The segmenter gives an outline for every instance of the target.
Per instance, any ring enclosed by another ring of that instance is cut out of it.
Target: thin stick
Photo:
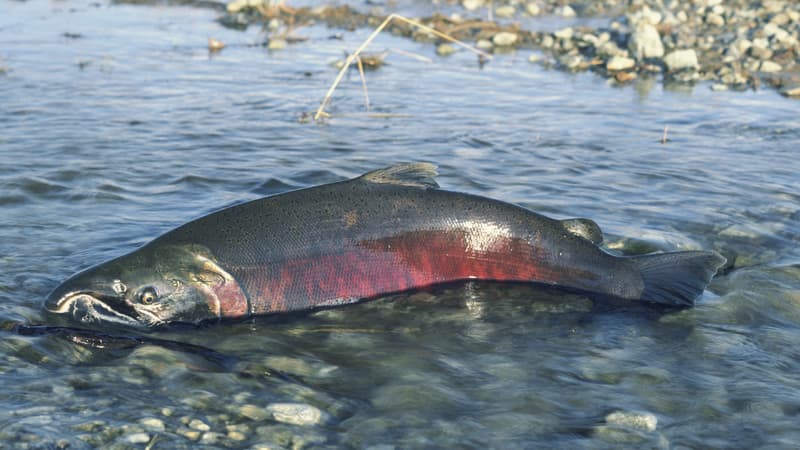
[[[389,52],[395,53],[415,59],[424,62],[429,63],[433,63],[433,59],[415,53],[402,50],[398,49],[388,49]]]
[[[661,140],[661,144],[666,144],[668,141],[668,126],[665,126],[663,132],[662,138]]]
[[[365,76],[364,70],[361,58],[357,56],[356,60],[359,73],[362,83],[364,94],[366,110],[370,112],[370,105],[367,86]]]
[[[393,13],[386,18],[368,37],[358,48],[355,52],[347,57],[343,66],[327,92],[314,116],[315,122],[323,115],[325,106],[328,104],[334,91],[353,62],[358,56],[392,20],[397,19],[427,31],[439,37],[462,47],[480,56],[488,59],[492,59],[491,55],[481,51],[458,40],[427,26]]]

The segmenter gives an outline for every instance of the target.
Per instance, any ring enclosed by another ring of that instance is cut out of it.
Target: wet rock
[[[658,422],[656,416],[651,413],[643,412],[621,411],[617,411],[607,415],[605,419],[608,424],[628,427],[651,432],[656,430]]]
[[[518,37],[516,33],[506,32],[499,32],[493,36],[492,40],[494,45],[501,46],[511,46],[516,42]]]
[[[487,51],[491,50],[494,46],[491,41],[490,41],[486,39],[480,39],[476,42],[475,47],[481,50]]]
[[[727,85],[722,83],[715,83],[711,85],[711,90],[714,91],[726,91],[729,89]]]
[[[280,422],[295,425],[306,426],[320,424],[323,420],[323,412],[317,408],[310,405],[299,403],[275,403],[267,406],[266,410],[271,413],[274,420]]]
[[[607,62],[606,66],[607,70],[612,71],[618,71],[630,69],[635,66],[635,62],[633,59],[619,56],[614,56]]]
[[[698,65],[697,55],[693,49],[689,49],[685,50],[676,50],[668,54],[664,58],[664,62],[668,70],[672,72],[687,69],[696,69]]]
[[[661,58],[664,54],[664,48],[659,34],[655,27],[647,23],[640,23],[631,35],[629,43],[629,49],[634,57],[638,60],[649,58]]]
[[[792,86],[786,87],[780,91],[782,95],[789,97],[793,97],[800,98],[800,85],[796,85]]]
[[[444,44],[440,44],[436,47],[436,51],[437,55],[442,56],[448,56],[454,53],[456,50],[453,46],[449,44],[443,43]]]

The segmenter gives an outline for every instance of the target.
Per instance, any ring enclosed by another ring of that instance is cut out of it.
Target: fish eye
[[[152,287],[145,287],[139,291],[138,295],[138,299],[141,304],[146,305],[150,305],[158,299],[158,295],[156,289]]]

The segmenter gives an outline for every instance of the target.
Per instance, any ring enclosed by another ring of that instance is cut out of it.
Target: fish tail
[[[717,271],[727,260],[719,254],[712,251],[684,251],[667,253],[645,255],[629,257],[638,268],[644,285],[640,299],[645,301],[674,306],[693,306],[696,299],[703,291]]]

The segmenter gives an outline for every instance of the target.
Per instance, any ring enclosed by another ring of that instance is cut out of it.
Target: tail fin
[[[702,292],[720,267],[726,262],[725,258],[715,252],[703,251],[678,252],[644,255],[630,257],[640,271],[644,286],[640,300],[675,306],[693,306],[695,300]]]

